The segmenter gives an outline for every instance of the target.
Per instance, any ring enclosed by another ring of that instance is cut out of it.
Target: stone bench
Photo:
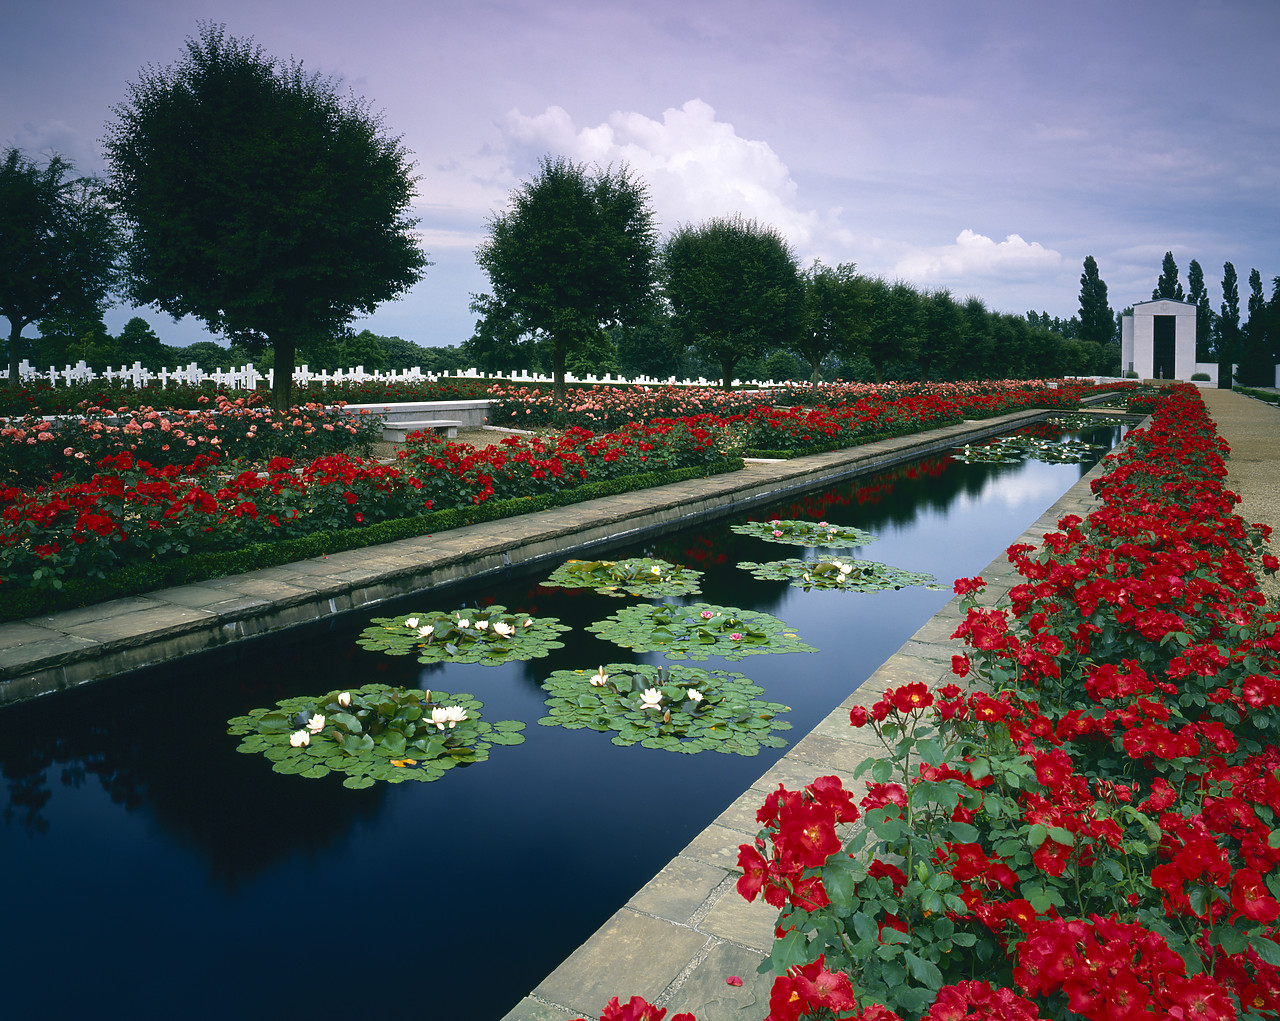
[[[388,422],[383,424],[382,437],[384,442],[403,443],[409,433],[432,429],[438,432],[443,430],[447,439],[456,439],[458,427],[462,424],[459,420],[436,419],[429,420]]]

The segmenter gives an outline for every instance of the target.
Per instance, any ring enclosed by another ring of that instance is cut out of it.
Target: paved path
[[[1243,498],[1236,510],[1246,522],[1266,524],[1273,529],[1272,552],[1280,557],[1280,405],[1269,404],[1231,391],[1214,389],[1202,391],[1206,405],[1219,433],[1231,447],[1231,454],[1227,462],[1228,487]],[[1280,574],[1262,581],[1262,592],[1273,600],[1280,600]]]

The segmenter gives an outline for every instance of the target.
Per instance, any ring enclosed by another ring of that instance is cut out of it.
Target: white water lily
[[[704,696],[699,690],[690,687],[687,691],[687,698],[693,702],[697,703],[703,700]]]
[[[840,573],[843,575],[847,575],[851,573],[853,569],[853,565],[846,563],[842,563],[839,567]]]
[[[661,576],[661,570],[659,566],[654,566],[650,569],[652,574],[656,576]]]
[[[454,728],[458,722],[465,721],[468,717],[465,709],[459,706],[450,706],[448,707],[436,708],[432,710],[432,722],[441,730]]]
[[[313,714],[306,725],[311,734],[319,734],[323,729],[326,723],[326,717],[322,714]]]
[[[337,700],[339,706],[345,708],[349,707],[351,703],[351,696],[350,692],[343,692],[338,695]]]
[[[647,689],[642,692],[641,698],[642,702],[641,707],[643,710],[656,709],[660,708],[662,697],[662,692],[658,689]]]
[[[311,735],[307,730],[303,729],[292,733],[290,737],[290,742],[291,746],[297,748],[309,746]]]
[[[424,625],[418,629],[418,636],[425,638],[430,638],[434,631],[434,625]]]
[[[465,628],[469,627],[471,623],[468,618],[458,617],[457,620],[457,626],[460,628]]]
[[[415,617],[409,617],[404,622],[404,626],[410,629],[418,628],[419,623],[419,618]]]
[[[604,686],[607,682],[609,675],[604,670],[602,665],[598,670],[597,674],[589,678],[589,683],[593,686]]]
[[[526,628],[532,626],[533,623],[532,619],[526,619],[521,626]]]
[[[475,626],[477,630],[483,631],[487,629],[489,625],[488,621],[480,619],[475,621]]]
[[[500,637],[510,637],[514,632],[514,627],[502,621],[495,621],[492,625],[493,632]]]

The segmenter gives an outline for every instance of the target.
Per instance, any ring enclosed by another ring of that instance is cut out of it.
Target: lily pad
[[[332,771],[345,773],[344,787],[365,788],[378,781],[437,780],[453,767],[487,760],[492,744],[517,744],[524,741],[522,721],[502,721],[492,724],[480,720],[481,702],[470,695],[370,684],[348,691],[334,691],[320,697],[300,696],[284,700],[272,708],[256,709],[228,721],[228,734],[244,737],[236,751],[266,755],[276,772],[319,779]]]
[[[555,637],[571,628],[554,618],[507,613],[504,606],[496,604],[484,609],[413,613],[391,618],[373,618],[371,626],[362,631],[356,643],[363,647],[391,655],[416,655],[421,663],[447,662],[492,665],[541,657],[564,645]]]
[[[668,660],[705,659],[715,656],[736,660],[755,654],[791,652],[818,652],[816,648],[801,641],[790,625],[766,613],[695,602],[686,606],[645,604],[627,607],[587,628],[606,640],[638,652],[662,652]]]
[[[772,520],[730,525],[732,531],[773,542],[819,548],[824,547],[845,547],[865,545],[876,540],[877,536],[856,527],[833,525],[825,521],[814,522],[794,519],[770,519]]]
[[[1025,434],[1017,434],[998,438],[981,445],[966,445],[951,452],[951,459],[965,463],[986,463],[990,464],[1013,463],[1029,459],[1049,463],[1080,463],[1090,459],[1102,446],[1071,439],[1056,441]]]
[[[613,561],[588,561],[570,560],[556,569],[543,584],[566,588],[588,588],[605,595],[623,597],[628,595],[648,598],[699,594],[702,572],[680,566],[658,558],[645,557]]]
[[[549,714],[538,721],[542,725],[616,732],[612,743],[625,746],[635,744],[682,753],[695,753],[706,750],[752,756],[762,747],[783,747],[787,743],[772,732],[790,729],[791,724],[776,718],[790,707],[757,698],[763,690],[741,674],[688,667],[671,667],[610,663],[591,673],[580,670],[557,670],[544,683]]]
[[[768,563],[740,562],[738,566],[749,571],[756,577],[763,580],[784,580],[805,591],[813,589],[834,589],[853,592],[868,592],[900,589],[907,586],[920,585],[937,590],[941,588],[933,575],[906,571],[883,563],[836,557],[825,557],[816,560],[788,559]]]

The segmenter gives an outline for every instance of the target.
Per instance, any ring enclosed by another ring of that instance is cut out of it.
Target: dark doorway
[[[1159,379],[1174,379],[1176,320],[1176,315],[1155,315],[1154,320],[1153,351],[1153,377]]]

